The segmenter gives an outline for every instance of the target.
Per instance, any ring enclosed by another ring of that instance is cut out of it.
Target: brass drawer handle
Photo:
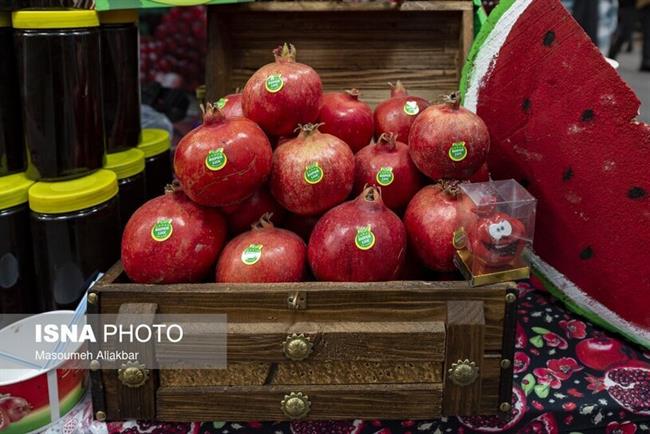
[[[451,367],[448,371],[449,377],[454,384],[462,387],[471,385],[477,380],[479,373],[479,369],[474,362],[467,359],[463,360],[459,360],[451,365]]]
[[[300,361],[306,359],[311,354],[313,347],[310,337],[303,334],[297,334],[295,333],[286,337],[286,339],[283,343],[283,351],[285,356],[292,361]]]
[[[292,391],[289,395],[285,395],[283,400],[281,402],[281,408],[283,412],[289,419],[294,420],[301,419],[307,416],[310,411],[311,403],[308,396],[300,392],[296,393]]]
[[[145,368],[145,365],[135,362],[127,362],[121,366],[121,367],[118,371],[118,378],[124,386],[131,388],[138,388],[145,384],[149,378],[149,370]]]

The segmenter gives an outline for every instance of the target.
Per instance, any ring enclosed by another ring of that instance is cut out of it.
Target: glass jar
[[[13,30],[11,26],[11,13],[0,13],[0,52],[3,58],[0,64],[0,177],[25,170],[25,154],[23,142],[23,134],[20,113],[20,103],[16,72],[16,62],[13,41]]]
[[[172,169],[171,152],[170,154],[171,143],[169,134],[166,130],[160,129],[142,129],[142,140],[137,148],[144,152],[146,161],[146,172],[147,200],[163,194],[166,185],[173,181]]]
[[[30,178],[48,181],[70,179],[86,175],[102,167],[105,152],[101,81],[100,33],[97,12],[90,10],[55,9],[51,10],[22,10],[13,13],[19,85],[22,106],[24,138],[28,154],[28,166],[27,173]]]
[[[119,188],[120,210],[120,215],[121,227],[124,228],[130,217],[146,200],[145,155],[141,150],[133,148],[122,152],[107,154],[105,169],[113,171],[117,176]]]
[[[99,13],[101,28],[102,73],[105,130],[107,153],[113,153],[136,147],[140,141],[141,130],[140,116],[139,47],[138,14],[137,10],[118,10]]]
[[[86,177],[60,182],[37,182],[29,189],[29,204],[31,211],[31,226],[37,286],[42,311],[75,309],[88,286],[97,277],[98,273],[107,271],[120,257],[120,233],[118,187],[117,178],[114,172],[102,169]]]
[[[37,297],[33,287],[33,271],[32,248],[29,224],[28,191],[33,182],[26,177],[24,173],[0,177],[0,314],[34,313],[34,302]]]

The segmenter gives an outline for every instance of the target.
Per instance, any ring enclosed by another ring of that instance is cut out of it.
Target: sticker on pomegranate
[[[465,141],[459,141],[453,143],[449,149],[448,154],[450,159],[455,162],[459,162],[463,160],[467,157],[468,152],[467,150]]]
[[[363,251],[371,249],[375,245],[376,239],[374,234],[371,229],[370,224],[368,226],[357,228],[357,233],[355,237],[355,243],[356,247]]]
[[[277,93],[283,88],[284,84],[281,74],[271,74],[266,78],[265,83],[265,88],[268,92],[273,93]]]
[[[381,186],[388,186],[392,184],[394,180],[393,167],[381,167],[379,171],[378,171],[376,175],[376,179],[377,183]]]
[[[458,229],[453,233],[452,242],[452,243],[455,249],[460,250],[465,248],[467,239],[466,238],[466,234],[463,227],[462,229],[462,227]]]
[[[261,244],[251,244],[246,248],[245,248],[241,255],[241,261],[246,265],[253,265],[258,262],[261,258],[263,245]]]
[[[420,109],[416,101],[406,101],[406,102],[403,107],[403,112],[410,116],[414,116],[418,114],[420,111]]]
[[[228,98],[222,97],[216,103],[217,108],[220,110],[222,110],[226,105],[228,101]]]
[[[151,237],[156,241],[161,242],[166,240],[170,238],[173,232],[173,227],[171,219],[160,219],[152,226],[151,233]]]
[[[309,184],[313,185],[321,182],[324,176],[324,173],[318,162],[314,162],[306,167],[304,174],[304,180]]]
[[[219,148],[215,150],[210,150],[205,160],[205,164],[208,169],[212,171],[218,171],[222,169],[226,166],[228,160],[223,148]]]

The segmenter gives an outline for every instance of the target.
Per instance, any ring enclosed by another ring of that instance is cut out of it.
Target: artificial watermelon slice
[[[489,166],[495,179],[516,178],[539,199],[534,249],[549,265],[537,260],[567,303],[597,322],[604,323],[646,346],[650,346],[650,146],[650,126],[636,121],[640,102],[558,0],[502,0],[478,35],[465,68],[461,87],[465,106],[482,117],[490,128],[492,146],[489,157]]]

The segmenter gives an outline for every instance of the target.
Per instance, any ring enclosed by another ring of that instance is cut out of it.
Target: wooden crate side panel
[[[226,386],[249,385],[290,385],[311,384],[315,385],[380,384],[442,383],[443,364],[439,362],[368,362],[330,361],[324,362],[305,361],[301,362],[286,362],[271,364],[260,362],[245,362],[229,363],[227,369],[217,370],[165,370],[160,372],[160,386]]]
[[[158,390],[157,405],[157,415],[159,419],[180,421],[209,420],[286,420],[286,416],[282,413],[281,402],[285,395],[292,392],[301,392],[308,395],[311,402],[311,410],[306,419],[317,420],[335,420],[361,418],[366,419],[384,418],[391,419],[411,418],[416,419],[431,418],[440,415],[440,408],[442,397],[442,386],[438,384],[394,385],[299,386],[253,386],[189,388],[185,387],[162,387]]]
[[[432,100],[457,88],[465,38],[461,38],[463,15],[462,11],[415,11],[327,12],[225,12],[212,8],[210,22],[226,23],[229,30],[229,63],[222,65],[210,60],[210,64],[228,72],[209,73],[208,94],[213,98],[235,90],[244,86],[249,77],[261,66],[273,61],[272,49],[285,41],[293,43],[298,51],[298,61],[314,67],[320,73],[326,92],[355,87],[362,89],[362,98],[373,106],[389,96],[387,83],[402,79],[412,94]],[[223,44],[213,43],[211,38],[210,57],[219,55]],[[225,83],[218,80],[227,76]]]

